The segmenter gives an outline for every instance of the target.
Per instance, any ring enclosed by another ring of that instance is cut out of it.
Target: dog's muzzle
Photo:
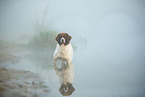
[[[62,37],[60,41],[61,43],[65,43],[65,38]]]

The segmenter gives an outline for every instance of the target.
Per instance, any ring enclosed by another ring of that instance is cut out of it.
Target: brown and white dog
[[[74,70],[72,62],[73,56],[73,50],[72,46],[70,42],[71,38],[71,36],[66,33],[59,33],[56,37],[57,45],[56,49],[54,53],[54,63],[53,65],[57,75],[59,78],[59,79],[61,86],[59,90],[62,95],[67,96],[72,94],[75,90],[72,84],[74,76]],[[59,68],[56,66],[56,62],[58,59],[62,59],[60,60],[62,61],[61,68]]]

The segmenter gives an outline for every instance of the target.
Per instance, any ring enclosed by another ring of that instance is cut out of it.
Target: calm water
[[[118,45],[117,40],[112,42],[112,40],[104,40],[102,41],[98,40],[94,41],[96,42],[90,41],[84,50],[79,50],[75,52],[74,62],[75,68],[75,79],[74,83],[76,88],[76,93],[75,91],[74,96],[78,97],[82,96],[89,97],[87,96],[98,97],[141,97],[145,96],[145,76],[144,78],[145,72],[145,55],[142,44],[145,42],[140,39],[135,40],[133,39],[129,39],[131,40],[125,39],[126,42],[122,41],[120,41]],[[134,47],[138,46],[138,48]],[[126,46],[125,48],[123,47]]]
[[[75,91],[71,96],[74,97],[90,97],[88,96],[95,97],[144,97],[145,95],[144,90],[145,92],[145,62],[144,57],[145,59],[144,53],[141,47],[139,52],[138,49],[130,51],[131,46],[141,46],[142,41],[140,39],[137,43],[131,44],[130,44],[130,42],[122,44],[123,45],[117,45],[117,47],[121,48],[125,52],[120,52],[121,50],[119,49],[115,52],[116,47],[113,42],[109,44],[111,45],[106,47],[104,47],[107,41],[102,41],[94,42],[94,43],[90,40],[84,47],[78,47],[76,51],[75,49],[73,62],[75,70],[75,76],[74,81],[73,83],[76,90]],[[53,69],[47,68],[46,69],[47,65],[44,66],[40,64],[41,62],[35,60],[35,61],[28,57],[29,53],[24,53],[26,54],[19,53],[22,58],[20,62],[16,64],[11,65],[9,68],[15,68],[15,69],[31,71],[37,73],[43,77],[46,83],[50,88],[52,90],[41,97],[54,97],[59,96],[61,95],[58,90],[60,86],[59,85],[58,79]],[[48,55],[46,53],[42,53],[37,55],[35,55],[40,57],[41,58]],[[128,44],[129,44],[128,49],[124,49],[122,46]],[[47,63],[52,64],[48,62],[48,58],[44,58]],[[133,53],[135,56],[129,55]],[[43,61],[45,60],[41,60],[39,61]],[[49,64],[48,67],[50,67]],[[101,48],[103,47],[104,49]],[[36,58],[35,56],[34,59]],[[40,65],[37,64],[39,63]]]

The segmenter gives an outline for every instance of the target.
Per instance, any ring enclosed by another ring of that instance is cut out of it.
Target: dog
[[[70,41],[72,37],[69,34],[65,33],[60,33],[56,36],[55,40],[57,41],[56,51],[55,49],[54,56],[54,62],[53,66],[58,77],[59,77],[59,81],[61,85],[61,86],[59,90],[60,93],[65,96],[71,95],[75,90],[72,84],[74,76],[74,68],[72,63],[73,55],[73,49],[71,44]],[[59,59],[60,59],[62,63],[61,62],[61,66],[59,69],[56,65],[56,61]]]
[[[70,63],[68,64],[71,64],[73,57],[73,49],[71,44],[70,41],[72,37],[66,33],[60,33],[56,36],[55,40],[57,41],[57,45],[54,55],[54,61],[58,58],[56,57],[61,57],[65,59],[68,59],[66,60]]]

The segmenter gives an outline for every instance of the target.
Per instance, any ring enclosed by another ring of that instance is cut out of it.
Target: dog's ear
[[[60,86],[59,91],[64,97],[66,94],[66,92],[64,90],[65,85],[62,83],[61,88]]]
[[[71,83],[68,83],[69,92],[68,93],[70,96],[75,90],[75,89]]]
[[[66,45],[69,44],[69,43],[72,37],[68,34],[66,33],[65,32],[66,36]]]
[[[55,39],[60,45],[60,40],[61,36],[62,35],[58,34]]]
[[[58,34],[55,39],[57,42],[60,40],[60,34]]]

